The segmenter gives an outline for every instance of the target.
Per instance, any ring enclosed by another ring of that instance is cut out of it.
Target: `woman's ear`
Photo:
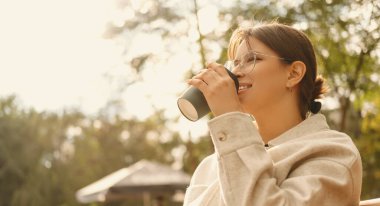
[[[301,61],[295,61],[290,65],[288,67],[288,71],[287,73],[288,77],[286,85],[289,88],[296,86],[301,81],[304,76],[306,72],[306,65]]]

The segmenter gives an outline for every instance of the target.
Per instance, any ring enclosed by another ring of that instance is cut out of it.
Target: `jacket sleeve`
[[[273,206],[279,205],[284,206],[325,205],[358,205],[358,202],[352,202],[353,184],[353,180],[350,169],[343,165],[335,161],[321,158],[314,158],[304,162],[289,173],[285,180],[280,183],[274,176],[274,166],[271,157],[265,148],[257,129],[253,123],[249,115],[241,112],[231,112],[216,117],[208,122],[208,124],[217,157],[218,167],[218,173],[221,195],[224,202],[227,206],[250,206],[254,205]]]

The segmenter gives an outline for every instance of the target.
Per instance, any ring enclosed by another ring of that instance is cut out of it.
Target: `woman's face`
[[[280,104],[282,100],[287,92],[286,86],[287,74],[286,66],[283,61],[279,58],[277,54],[258,40],[254,38],[250,38],[249,42],[251,49],[248,48],[246,41],[243,41],[237,49],[235,59],[238,62],[247,62],[247,66],[239,68],[240,67],[236,67],[231,71],[238,76],[240,86],[238,94],[241,103],[245,111],[254,115],[261,111],[270,111],[276,104]],[[255,66],[252,61],[250,64],[249,54],[251,50],[257,52]]]

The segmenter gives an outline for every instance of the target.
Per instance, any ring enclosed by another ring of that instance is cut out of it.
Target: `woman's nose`
[[[233,74],[237,76],[237,78],[240,78],[244,76],[244,73],[240,70],[236,68],[235,67],[232,71]]]

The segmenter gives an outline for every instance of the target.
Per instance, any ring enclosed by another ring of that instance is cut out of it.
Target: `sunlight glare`
[[[68,105],[75,105],[82,106],[84,110],[91,111],[97,110],[105,101],[107,94],[107,86],[101,76],[118,56],[110,41],[104,40],[101,36],[108,18],[111,5],[109,1],[72,0],[62,1],[34,0],[36,1],[9,1],[0,3],[0,24],[3,28],[0,38],[0,54],[3,58],[0,62],[0,69],[2,74],[0,78],[0,95],[17,94],[28,106],[32,106],[40,110],[48,109],[55,110]]]
[[[199,21],[200,31],[203,35],[205,35],[215,30],[219,23],[219,13],[218,9],[215,6],[209,5],[200,9],[198,12]]]

